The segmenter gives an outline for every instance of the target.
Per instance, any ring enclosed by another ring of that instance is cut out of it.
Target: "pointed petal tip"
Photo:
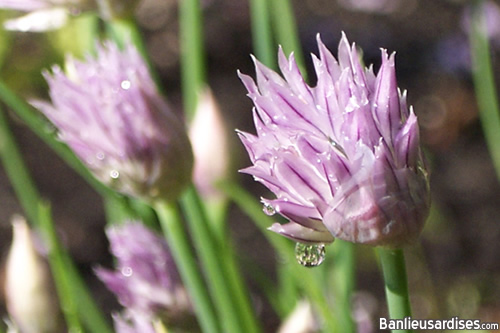
[[[316,35],[316,40],[318,45],[324,45],[324,43],[323,43],[321,38],[321,34],[318,32]]]

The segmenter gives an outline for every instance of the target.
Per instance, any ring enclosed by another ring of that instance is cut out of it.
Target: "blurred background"
[[[500,187],[483,137],[472,83],[467,24],[468,14],[467,1],[453,0],[298,0],[293,3],[311,85],[315,82],[309,54],[317,52],[315,35],[320,32],[323,41],[334,54],[342,31],[363,50],[366,64],[380,65],[380,46],[396,53],[396,64],[399,87],[408,90],[408,99],[417,114],[431,172],[432,210],[419,244],[408,248],[406,252],[410,286],[415,318],[477,318],[489,322],[500,322]],[[52,202],[56,222],[63,239],[104,309],[110,311],[119,308],[114,298],[93,275],[92,267],[112,264],[104,231],[105,220],[100,197],[12,114],[14,130],[28,164],[43,195]],[[209,83],[226,119],[229,131],[235,128],[253,132],[250,101],[236,74],[237,70],[254,76],[253,66],[250,59],[252,48],[248,2],[244,0],[203,0],[205,37]],[[1,77],[20,95],[26,98],[46,98],[47,88],[40,71],[63,60],[61,49],[71,42],[71,25],[65,29],[44,34],[0,31]],[[170,102],[176,110],[181,111],[177,2],[173,0],[142,0],[136,14],[153,61],[159,72]],[[230,211],[231,230],[260,315],[268,332],[274,332],[279,324],[278,318],[270,309],[252,277],[252,267],[263,269],[272,275],[277,258],[258,230],[235,206]],[[357,316],[374,320],[386,314],[382,280],[371,248],[358,246],[357,292],[353,303]],[[5,173],[0,167],[0,254],[4,260],[11,240],[10,217],[21,211]],[[500,2],[489,2],[488,23],[495,76],[500,79],[500,39]],[[254,182],[250,176],[237,174],[236,170],[250,164],[234,134],[233,156],[235,177],[257,196],[270,196],[260,184]],[[3,293],[0,289],[0,317],[4,316]],[[17,14],[3,10],[0,14],[2,20]]]

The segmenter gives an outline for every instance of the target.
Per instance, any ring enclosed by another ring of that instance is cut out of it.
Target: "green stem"
[[[0,129],[2,146],[1,153],[5,166],[14,187],[19,196],[22,205],[31,221],[36,223],[35,221],[42,223],[41,217],[47,218],[47,211],[42,209],[40,211],[38,207],[41,200],[37,190],[17,148],[14,140],[10,133],[4,113],[0,111],[1,116],[0,123]],[[92,299],[78,273],[74,268],[68,256],[58,244],[57,240],[54,235],[50,233],[50,224],[45,220],[45,228],[49,227],[48,232],[52,244],[58,245],[54,249],[56,252],[56,264],[53,268],[55,275],[64,273],[64,277],[58,278],[57,284],[63,283],[63,286],[57,286],[64,294],[68,291],[64,285],[68,285],[73,288],[72,293],[78,293],[78,308],[83,320],[87,323],[90,328],[94,327],[93,332],[99,332],[106,333],[111,332],[105,320]],[[72,313],[69,317],[76,323]],[[90,320],[84,320],[86,316]],[[40,223],[39,227],[44,228]],[[18,170],[13,170],[15,166]],[[63,255],[63,259],[59,258]]]
[[[88,327],[91,332],[96,333],[111,333],[113,332],[108,322],[103,315],[102,311],[95,302],[93,297],[85,282],[82,278],[77,268],[67,252],[68,251],[63,251],[62,255],[63,255],[65,269],[68,275],[73,296],[77,301],[79,315],[86,327]]]
[[[263,213],[261,204],[257,202],[253,196],[237,184],[233,182],[220,182],[219,187],[230,199],[234,201],[243,212],[253,221],[280,256],[290,270],[290,277],[294,279],[294,283],[301,286],[318,310],[321,315],[325,325],[325,331],[330,332],[338,332],[338,325],[334,310],[327,300],[326,295],[321,283],[320,268],[313,269],[305,268],[296,263],[293,245],[285,238],[270,232],[266,229],[274,222],[272,218]]]
[[[269,3],[267,0],[250,0],[250,8],[251,22],[253,46],[256,57],[265,65],[271,68],[276,68],[276,54],[272,37],[272,31],[271,27],[268,7]]]
[[[231,294],[233,297],[236,304],[235,310],[239,312],[243,325],[246,329],[246,332],[252,332],[256,333],[261,331],[254,311],[251,305],[249,293],[244,283],[243,277],[237,263],[235,252],[230,239],[227,235],[219,247],[222,258],[221,263],[231,290]]]
[[[208,294],[202,279],[202,275],[199,270],[195,261],[195,257],[190,245],[188,237],[179,213],[177,207],[171,203],[162,201],[158,201],[153,205],[158,215],[165,236],[177,265],[183,281],[188,289],[203,332],[208,333],[220,333],[220,328]]]
[[[293,271],[290,266],[295,264],[294,262],[288,263],[278,263],[277,271],[278,285],[278,295],[280,304],[280,308],[278,312],[281,318],[285,318],[294,308],[299,297],[299,290],[297,286],[293,277]]]
[[[489,44],[486,25],[484,17],[485,9],[483,5],[483,1],[475,1],[472,12],[470,39],[473,75],[474,84],[479,108],[479,114],[486,142],[491,155],[498,179],[500,179],[500,114],[490,54]]]
[[[210,229],[208,220],[200,199],[195,188],[192,184],[181,198],[181,204],[186,216],[196,249],[207,275],[212,295],[219,311],[220,318],[223,318],[223,327],[226,332],[257,332],[256,321],[253,323],[249,322],[250,326],[245,326],[243,322],[244,315],[243,310],[234,296],[242,296],[231,293],[238,287],[234,283],[233,277],[227,275],[227,265],[219,260],[224,257],[219,254],[219,250],[228,251],[227,244],[222,248],[218,246],[214,239],[213,233]]]
[[[104,195],[114,194],[110,189],[105,186],[95,178],[69,148],[66,144],[57,139],[57,135],[55,131],[50,129],[54,127],[29,105],[18,97],[0,80],[0,97],[7,106],[19,116],[24,123],[50,147],[70,166],[80,174],[88,183],[92,185],[95,190]]]
[[[211,229],[214,233],[214,235],[218,240],[219,243],[224,242],[228,238],[227,219],[228,207],[229,201],[225,198],[206,198],[203,202],[205,210],[209,219],[211,223]]]
[[[391,319],[403,319],[406,317],[411,317],[411,309],[408,291],[407,278],[404,255],[403,249],[389,249],[378,247],[376,250],[379,256],[384,277],[386,297],[389,311],[389,315]],[[395,330],[392,332],[413,332],[410,330]]]
[[[199,95],[205,85],[206,79],[204,58],[205,60],[205,55],[203,45],[203,39],[202,28],[203,24],[202,13],[199,0],[184,0],[179,2],[180,46],[180,54],[184,111],[189,124],[194,117],[198,103]]]
[[[335,253],[334,257],[333,274],[334,280],[332,284],[336,290],[335,297],[335,302],[337,306],[337,310],[339,321],[339,326],[342,327],[343,332],[355,332],[356,328],[352,318],[351,307],[352,295],[355,285],[355,247],[353,243],[340,240],[337,239],[332,246]]]
[[[292,52],[294,52],[295,58],[304,78],[306,78],[306,73],[303,53],[298,35],[298,31],[292,7],[289,0],[271,0],[272,8],[272,19],[275,29],[278,43],[282,46],[283,50],[287,56]]]
[[[46,204],[40,204],[39,209],[41,227],[47,238],[50,250],[49,259],[54,275],[64,314],[70,327],[81,328],[80,318],[90,331],[96,333],[113,333],[108,323],[92,297],[85,283],[82,279],[74,264],[66,250],[62,246],[57,237],[51,215],[49,206]],[[68,330],[71,332],[85,332],[82,330]]]
[[[5,114],[4,110],[0,109],[0,156],[5,170],[20,203],[24,210],[30,222],[38,226],[38,212],[37,207],[40,197],[33,180],[25,164],[14,137],[9,127],[7,116]]]
[[[65,265],[64,258],[62,254],[62,249],[57,237],[53,221],[51,215],[51,211],[49,205],[45,203],[38,206],[40,226],[45,235],[49,251],[48,254],[49,263],[53,273],[55,283],[61,306],[62,311],[66,320],[69,332],[83,332],[83,327],[79,317],[77,307],[74,296],[72,293],[70,281]]]

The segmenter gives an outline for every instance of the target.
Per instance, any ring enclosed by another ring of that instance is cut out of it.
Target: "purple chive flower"
[[[97,275],[117,297],[120,303],[130,311],[137,314],[133,318],[147,317],[151,318],[182,310],[187,308],[187,299],[181,284],[179,276],[165,240],[138,222],[128,222],[124,224],[108,228],[106,232],[110,243],[111,252],[117,258],[116,270],[111,270],[100,268],[95,269]]]
[[[142,313],[128,310],[121,314],[114,314],[113,316],[114,326],[116,333],[156,333],[152,322],[150,317],[145,315]]]
[[[279,66],[285,79],[255,60],[256,66],[257,84],[247,75],[239,74],[255,105],[253,113],[257,135],[240,132],[240,137],[254,165],[243,170],[270,189],[278,197],[274,200],[262,199],[268,214],[276,212],[290,220],[285,225],[276,223],[269,229],[297,241],[311,244],[330,243],[336,238],[354,242],[375,245],[400,246],[416,238],[420,233],[429,210],[429,197],[428,176],[420,149],[417,118],[406,102],[406,93],[398,91],[393,54],[388,57],[387,50],[382,50],[382,65],[376,76],[371,66],[364,69],[354,45],[350,46],[344,33],[339,45],[338,62],[317,36],[320,58],[313,56],[318,85],[311,87],[305,83],[292,54],[288,60],[280,49]]]
[[[74,15],[86,10],[92,9],[95,5],[93,2],[86,0],[0,0],[0,9],[9,9],[27,12],[27,15],[4,21],[4,27],[8,30],[39,32],[48,31],[58,29],[64,26],[67,22],[70,16]]]
[[[190,181],[193,162],[193,157],[188,137],[183,124],[170,109],[165,100],[158,92],[145,64],[135,48],[128,44],[122,52],[113,43],[107,43],[97,49],[97,59],[89,58],[84,62],[68,59],[67,75],[56,65],[51,73],[45,72],[44,75],[49,85],[52,104],[45,102],[33,102],[58,129],[60,137],[102,182],[122,193],[147,199],[164,198],[173,200]]]
[[[79,0],[0,0],[0,8],[5,9],[10,9],[22,11],[32,11],[44,9],[48,9],[60,6],[68,6],[80,4],[86,2]]]

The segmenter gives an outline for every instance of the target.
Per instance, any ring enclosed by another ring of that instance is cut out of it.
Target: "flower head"
[[[186,308],[187,303],[177,270],[166,243],[164,239],[154,233],[138,222],[128,222],[122,225],[107,228],[107,235],[110,242],[111,251],[117,260],[116,271],[100,268],[96,269],[96,274],[118,298],[119,302],[129,310],[141,314],[137,318],[146,316],[150,318],[170,312],[181,311]]]
[[[82,12],[92,10],[98,10],[102,19],[107,20],[128,17],[132,15],[139,1],[137,0],[0,0],[0,9],[9,9],[27,12],[26,15],[5,21],[4,25],[7,30],[38,32],[48,31],[61,28],[67,23],[70,16],[78,15]]]
[[[350,46],[344,34],[339,44],[338,62],[317,36],[320,58],[312,55],[318,84],[312,88],[304,82],[292,54],[288,60],[280,49],[279,65],[285,79],[256,61],[257,84],[248,76],[239,74],[254,103],[254,119],[257,135],[240,132],[240,137],[248,152],[253,165],[243,170],[270,189],[278,197],[274,200],[262,199],[268,213],[277,212],[289,220],[285,225],[275,223],[270,229],[294,240],[307,243],[328,243],[337,238],[353,242],[377,245],[400,246],[416,238],[420,233],[429,209],[428,177],[419,145],[418,126],[416,116],[406,102],[406,94],[398,91],[395,73],[394,54],[388,56],[386,50],[382,50],[382,64],[376,76],[371,67],[363,68],[354,45]]]
[[[152,321],[150,317],[142,313],[131,310],[127,310],[120,314],[114,314],[113,317],[115,332],[118,333],[155,333],[155,330]]]
[[[108,43],[98,48],[96,59],[89,58],[84,62],[68,59],[67,75],[57,66],[53,68],[52,73],[45,72],[45,76],[50,88],[51,104],[44,102],[33,102],[58,129],[61,138],[89,168],[99,180],[120,192],[145,199],[153,199],[160,196],[166,199],[174,199],[190,180],[193,162],[191,147],[183,124],[170,109],[165,100],[158,92],[145,64],[135,48],[129,45],[121,52],[115,44]]]
[[[38,32],[53,30],[63,27],[67,23],[68,19],[71,14],[77,14],[84,10],[91,9],[94,5],[92,1],[84,0],[0,0],[0,9],[6,9],[19,10],[27,13],[26,15],[5,21],[3,26],[8,30]]]

